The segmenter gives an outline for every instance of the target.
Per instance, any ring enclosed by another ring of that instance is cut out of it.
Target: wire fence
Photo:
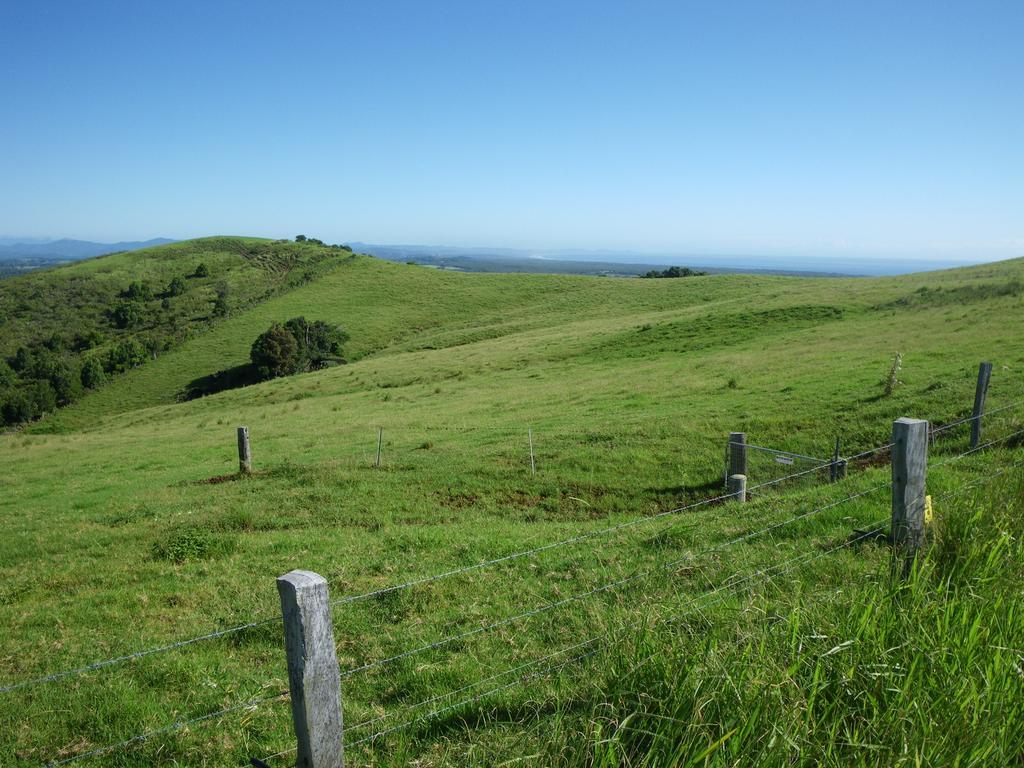
[[[772,537],[782,529],[888,488],[891,483],[881,483],[805,509],[776,521],[738,533],[725,540],[674,559],[656,563],[558,599],[545,601],[506,617],[345,669],[341,674],[346,679],[391,665],[401,660],[454,645],[479,636],[613,592],[729,548],[765,537]],[[405,711],[416,712],[490,683],[512,677],[498,686],[358,739],[344,742],[350,747],[363,745],[414,725],[476,703],[499,692],[554,673],[592,656],[615,639],[612,631],[602,633],[407,706]],[[725,503],[733,497],[730,493],[714,495],[694,502],[456,568],[333,600],[332,606],[351,605],[555,551],[616,536],[664,521],[669,523],[660,533],[679,525],[681,514]],[[1,695],[122,665],[146,657],[182,649],[281,621],[280,614],[1,686]],[[779,513],[785,505],[774,491],[806,478],[817,478],[834,461],[750,444],[746,448],[777,466],[800,468],[747,487],[747,493],[763,506],[753,509]],[[117,742],[52,761],[46,765],[60,766],[101,756],[204,723],[289,697],[286,690],[173,722]],[[788,571],[779,570],[817,559],[849,545],[849,541],[812,555],[800,555],[764,569],[733,575],[714,586],[706,570],[697,569],[711,589],[693,598],[703,600],[737,589],[752,579],[767,579]],[[1024,440],[1024,428],[1019,428],[931,463],[929,469],[944,467],[997,445],[1007,444],[1014,448]],[[892,446],[891,442],[845,457],[849,465],[866,467],[884,462]],[[948,440],[979,417],[958,419],[930,430],[929,439],[933,445]],[[946,499],[1002,475],[1023,464],[1019,461],[936,498]],[[1014,427],[1013,411],[1024,405],[1021,401],[984,413],[990,427],[996,417]],[[392,719],[396,713],[386,712],[345,728],[346,735]],[[872,522],[854,541],[876,534],[886,519]],[[287,750],[264,758],[271,761],[295,750]],[[625,625],[628,630],[637,627],[635,622]],[[564,657],[576,651],[580,652],[565,661]],[[699,521],[690,523],[691,528],[702,525]],[[707,610],[703,603],[693,610]],[[682,608],[694,607],[685,601]]]

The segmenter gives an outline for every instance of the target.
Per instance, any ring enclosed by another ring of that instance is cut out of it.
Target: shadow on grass
[[[179,400],[184,401],[192,400],[224,391],[248,386],[261,381],[254,366],[250,362],[216,372],[212,374],[195,379],[189,383],[179,395]]]

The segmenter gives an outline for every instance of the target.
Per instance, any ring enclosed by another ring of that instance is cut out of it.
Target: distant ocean
[[[888,258],[868,257],[821,257],[807,256],[705,255],[693,254],[674,256],[660,254],[656,256],[605,258],[610,261],[633,263],[675,265],[697,267],[724,268],[732,270],[756,270],[791,271],[838,274],[854,276],[880,276],[939,270],[982,263],[977,261],[895,257]],[[570,260],[578,260],[579,256],[562,256]]]

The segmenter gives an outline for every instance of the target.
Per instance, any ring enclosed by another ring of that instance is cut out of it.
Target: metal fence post
[[[339,668],[336,656],[327,582],[322,576],[309,571],[295,570],[277,578],[283,617],[293,721],[297,740],[297,768],[343,768],[343,731]]]

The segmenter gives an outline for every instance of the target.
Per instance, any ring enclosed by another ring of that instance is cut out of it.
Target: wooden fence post
[[[327,582],[322,576],[308,571],[294,570],[277,579],[283,617],[293,721],[297,740],[297,768],[343,768],[343,727],[341,706],[340,675],[335,648]]]
[[[728,483],[728,492],[733,499],[742,503],[746,502],[746,483],[747,479],[745,475],[739,474],[734,474],[729,476]]]
[[[977,448],[980,442],[982,430],[982,419],[985,407],[985,401],[992,371],[992,363],[982,362],[979,367],[974,406],[972,415],[970,448]]]
[[[728,483],[728,478],[734,475],[747,475],[747,458],[746,433],[742,432],[731,432],[728,445],[728,466],[726,474]]]
[[[535,476],[536,474],[536,469],[532,436],[532,428],[528,428],[528,435],[530,455],[531,469],[531,474]]]
[[[248,428],[244,426],[237,428],[237,437],[239,464],[239,470],[240,474],[247,474],[251,473],[252,467],[251,455]]]
[[[377,450],[376,451],[375,467],[379,468],[381,465],[382,436],[382,427],[379,427],[378,432]]]
[[[918,419],[902,418],[893,422],[892,439],[892,502],[891,535],[895,548],[904,554],[904,576],[908,571],[918,550],[924,545],[924,520],[928,438],[928,421]]]
[[[832,460],[829,466],[829,476],[830,482],[834,483],[845,477],[846,471],[846,462],[840,459],[840,452],[841,442],[840,437],[836,436],[835,445]]]

